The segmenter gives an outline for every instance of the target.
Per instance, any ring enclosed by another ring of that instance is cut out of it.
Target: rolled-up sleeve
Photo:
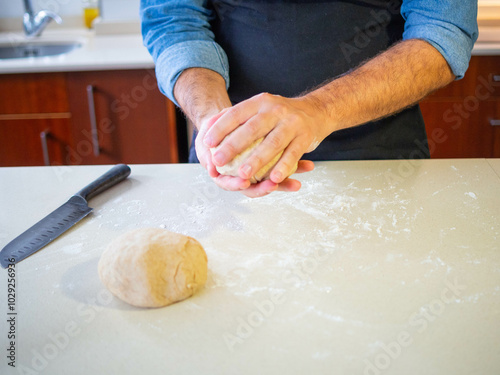
[[[401,14],[406,21],[402,40],[415,39],[421,39],[426,41],[436,48],[446,60],[457,79],[462,78],[468,67],[473,46],[478,36],[477,13],[477,1],[467,0],[403,0]]]
[[[210,69],[218,73],[225,79],[227,88],[229,84],[229,66],[226,54],[223,50],[214,40],[214,36],[210,28],[210,21],[213,16],[213,11],[207,8],[207,0],[141,0],[140,10],[143,41],[153,58],[156,68],[156,74],[160,90],[176,104],[173,91],[177,79],[185,69],[197,67]]]

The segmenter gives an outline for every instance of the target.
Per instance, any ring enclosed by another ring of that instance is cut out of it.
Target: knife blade
[[[74,195],[65,203],[6,245],[0,252],[0,263],[3,268],[7,268],[9,264],[15,264],[26,258],[44,247],[69,229],[89,214],[93,209],[87,205],[88,200],[106,190],[127,178],[131,173],[130,167],[124,164],[118,164]]]

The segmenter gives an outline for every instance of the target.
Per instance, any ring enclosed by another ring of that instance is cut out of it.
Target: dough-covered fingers
[[[278,185],[269,180],[266,180],[256,184],[252,184],[249,188],[241,191],[241,193],[248,197],[252,198],[256,198],[265,196],[277,190],[279,187]]]
[[[270,179],[276,183],[280,183],[288,177],[294,173],[295,173],[298,167],[298,162],[304,151],[299,142],[295,140],[286,148],[281,157],[274,167],[270,173]]]
[[[225,190],[232,191],[239,191],[247,189],[251,186],[251,181],[242,179],[239,177],[229,176],[218,174],[214,179],[215,183],[220,187]]]
[[[239,170],[240,177],[245,178],[250,178],[256,175],[263,176],[274,166],[281,156],[283,150],[290,141],[292,136],[293,135],[288,133],[279,127],[273,130],[269,135],[265,137],[262,141],[249,156],[247,159],[242,161],[243,162]],[[262,168],[266,169],[265,173],[260,172]]]
[[[213,148],[213,162],[218,166],[222,166],[231,161],[254,143],[256,139],[259,139],[265,136],[274,127],[277,120],[276,118],[272,118],[266,113],[258,113],[248,120],[244,125],[239,127],[224,138],[224,139],[217,147]],[[241,178],[249,178],[249,177],[242,175]]]
[[[287,178],[296,171],[305,172],[312,170],[315,165],[311,162],[298,162],[302,155],[324,138],[323,121],[305,102],[299,99],[291,99],[268,94],[262,94],[236,105],[217,118],[204,139],[204,145],[221,143],[216,147],[211,149],[212,155],[211,161],[219,174],[233,177],[217,179],[218,185],[228,190],[240,190],[247,196],[262,196],[276,189],[287,191],[297,191],[301,182]],[[249,181],[253,184],[242,188],[242,181]],[[223,141],[212,141],[221,137],[225,137]],[[266,184],[256,183],[260,181],[266,182]],[[229,129],[232,134],[225,134]],[[238,176],[240,180],[233,179]]]
[[[208,147],[216,147],[225,137],[247,121],[258,112],[257,103],[249,99],[230,108],[225,109],[216,120],[213,127],[210,128],[204,136],[203,139],[204,144]]]
[[[242,191],[242,193],[248,197],[255,198],[262,197],[271,193],[275,191],[290,192],[294,192],[298,191],[301,187],[300,181],[292,179],[286,178],[282,183],[278,184],[273,183],[271,180],[266,180],[259,183],[251,185],[248,189]]]

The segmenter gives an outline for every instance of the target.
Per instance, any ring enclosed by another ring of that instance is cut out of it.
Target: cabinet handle
[[[50,166],[50,159],[49,155],[47,142],[47,138],[49,135],[50,134],[48,130],[45,130],[40,133],[40,134],[42,150],[44,162],[45,167],[46,166]]]
[[[500,82],[500,75],[493,75],[493,81],[496,82]]]
[[[87,91],[88,103],[90,119],[91,133],[93,148],[94,156],[99,156],[100,152],[100,148],[98,136],[97,126],[97,122],[95,109],[94,96],[94,89],[93,85],[87,85]]]
[[[491,126],[500,126],[500,119],[490,119],[489,121]]]

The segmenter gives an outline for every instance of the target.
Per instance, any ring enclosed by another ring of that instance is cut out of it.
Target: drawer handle
[[[500,126],[500,119],[490,119],[489,121],[491,126]]]
[[[94,96],[94,89],[93,85],[87,85],[87,92],[89,112],[90,119],[91,135],[93,148],[94,156],[99,156],[100,152],[100,148],[98,136],[97,126],[97,122],[95,109]]]
[[[493,81],[496,82],[500,82],[500,75],[493,75]]]
[[[40,133],[40,134],[42,150],[44,162],[45,167],[46,166],[50,166],[50,158],[48,150],[47,139],[47,138],[50,134],[48,130],[45,130]]]

